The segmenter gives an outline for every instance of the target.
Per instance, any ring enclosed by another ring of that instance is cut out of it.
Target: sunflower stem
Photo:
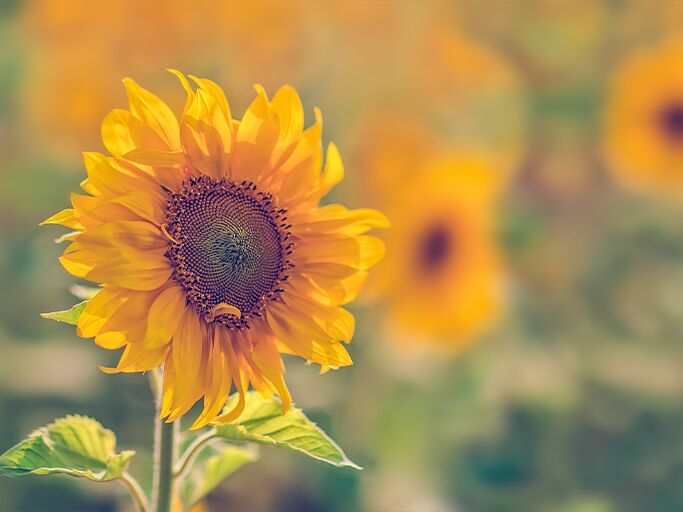
[[[170,512],[174,485],[173,471],[174,459],[174,450],[176,426],[174,423],[165,423],[162,419],[157,419],[157,434],[158,441],[155,447],[155,475],[154,512]]]
[[[156,406],[154,446],[154,478],[152,508],[152,512],[170,512],[172,504],[174,485],[173,469],[177,455],[178,422],[166,423],[161,417],[162,391],[162,379],[160,370],[153,370],[150,374],[150,381],[155,397]]]

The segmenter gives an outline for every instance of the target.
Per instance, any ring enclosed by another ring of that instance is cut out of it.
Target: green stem
[[[212,440],[218,437],[215,429],[211,429],[195,439],[187,448],[176,465],[174,471],[174,476],[178,478],[182,477],[193,461],[195,457],[204,446]]]
[[[161,401],[163,389],[163,373],[160,366],[149,371],[148,374],[150,385],[155,403],[156,409],[160,408]]]
[[[137,480],[131,476],[127,471],[121,476],[121,481],[123,484],[129,491],[136,505],[136,509],[140,512],[149,512],[149,504],[143,490]]]
[[[162,397],[161,372],[154,369],[150,374],[150,381],[156,396],[155,430],[154,445],[154,478],[152,508],[152,512],[171,512],[174,484],[173,467],[176,459],[178,422],[167,423],[160,417]]]
[[[166,423],[157,417],[157,432],[155,446],[155,454],[154,505],[153,512],[170,512],[173,492],[173,472],[175,445],[175,433],[176,429],[174,423]]]

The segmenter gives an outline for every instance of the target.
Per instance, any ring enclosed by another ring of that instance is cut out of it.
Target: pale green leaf
[[[68,310],[44,313],[41,313],[41,317],[58,321],[73,325],[77,325],[79,319],[82,313],[89,301],[85,300],[75,305]]]
[[[283,416],[281,403],[273,398],[265,399],[257,392],[248,392],[246,398],[246,403],[244,411],[237,421],[230,424],[217,426],[217,434],[223,438],[235,441],[249,441],[261,444],[274,446],[300,453],[321,461],[340,467],[348,466],[357,469],[362,469],[348,458],[340,447],[299,409],[293,407]],[[235,405],[237,397],[232,395],[225,409],[230,409]]]
[[[255,449],[236,446],[227,446],[222,443],[209,445],[202,450],[194,462],[190,471],[182,480],[181,489],[182,500],[186,507],[190,507],[198,502],[216,488],[228,477],[246,464],[257,460],[258,454]]]
[[[124,451],[116,453],[116,438],[113,432],[105,428],[94,419],[83,416],[74,415],[59,419],[47,426],[34,431],[26,440],[20,442],[0,456],[0,475],[17,476],[28,474],[36,474],[41,475],[58,473],[81,477],[100,482],[119,478],[127,469],[134,451]]]

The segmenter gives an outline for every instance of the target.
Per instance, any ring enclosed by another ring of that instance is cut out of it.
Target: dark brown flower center
[[[431,275],[439,272],[451,256],[455,248],[455,241],[451,231],[445,226],[441,224],[435,224],[426,230],[419,241],[418,246],[418,265],[423,274]]]
[[[676,102],[673,102],[667,105],[660,111],[659,119],[660,126],[666,137],[675,142],[683,142],[683,101]]]
[[[166,211],[166,229],[173,243],[167,254],[174,267],[173,276],[186,290],[189,303],[193,303],[199,314],[234,328],[247,327],[249,318],[260,316],[268,301],[276,299],[282,291],[279,287],[291,265],[288,258],[292,251],[284,210],[275,208],[270,195],[257,190],[252,182],[237,184],[225,179],[201,177],[186,180],[178,193],[170,193]],[[240,315],[220,313],[222,304],[240,309]]]

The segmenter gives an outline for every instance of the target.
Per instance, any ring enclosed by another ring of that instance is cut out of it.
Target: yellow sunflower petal
[[[115,350],[124,347],[126,344],[126,337],[122,333],[118,332],[107,332],[98,334],[95,338],[95,344],[103,348],[110,350]]]
[[[182,164],[185,160],[185,154],[181,151],[172,151],[150,148],[136,148],[121,155],[125,158],[134,162],[145,165],[163,167],[172,167]]]
[[[324,304],[306,297],[297,293],[294,289],[290,289],[288,295],[287,300],[291,310],[291,320],[299,325],[303,325],[312,321],[316,323],[325,333],[329,337],[333,339],[348,342],[352,339],[355,327],[355,321],[353,315],[346,310],[336,305],[332,305]]]
[[[279,135],[278,140],[273,149],[272,161],[274,166],[279,166],[282,162],[282,158],[287,156],[288,152],[296,141],[300,138],[303,132],[304,124],[304,110],[299,95],[293,87],[289,86],[283,86],[276,93],[271,103],[274,112],[278,119],[279,127]]]
[[[304,261],[318,263],[332,263],[349,266],[361,270],[367,270],[379,262],[385,254],[385,245],[383,241],[373,236],[365,235],[352,238],[329,237],[325,238],[306,239],[299,242],[300,252],[299,257]]]
[[[153,129],[166,144],[169,149],[180,149],[178,121],[170,108],[162,100],[152,93],[138,85],[135,81],[130,78],[125,78],[123,81],[128,96],[130,112],[135,116]]]
[[[203,394],[202,382],[204,375],[206,361],[208,357],[206,334],[197,314],[193,307],[187,306],[177,330],[173,338],[169,364],[181,370],[175,372],[175,380],[173,388],[173,407],[169,411],[168,421],[173,421],[186,413]]]
[[[168,418],[174,408],[174,397],[176,389],[176,374],[172,354],[173,348],[172,345],[166,355],[163,372],[162,398],[159,418]]]
[[[351,365],[352,361],[348,353],[341,343],[333,340],[316,324],[308,319],[298,323],[288,316],[289,310],[280,311],[272,306],[267,313],[268,324],[279,343],[285,347],[288,352],[320,364],[337,367]]]
[[[344,174],[344,168],[341,156],[335,144],[330,143],[327,150],[325,164],[318,189],[315,191],[317,198],[323,197],[327,194],[339,183],[343,180]]]
[[[100,179],[101,175],[97,172],[100,165],[107,160],[107,156],[97,152],[84,152],[82,153],[84,164],[88,173],[88,177],[81,183],[81,188],[86,192],[93,195],[99,195],[109,189],[110,185],[106,179]]]
[[[82,233],[77,235],[77,239],[69,245],[60,258],[62,265],[73,275],[97,282],[119,286],[133,290],[151,290],[159,287],[165,283],[170,276],[172,269],[168,260],[164,255],[162,250],[139,250],[131,246],[107,244],[106,239],[89,239],[87,249],[81,242]]]
[[[176,333],[181,322],[184,317],[185,301],[185,295],[183,289],[174,285],[167,288],[161,292],[152,305],[149,311],[146,335],[143,341],[143,345],[147,348],[152,349],[167,344]]]
[[[204,384],[205,394],[203,411],[191,427],[190,430],[199,429],[209,424],[214,419],[226,402],[230,390],[231,376],[231,370],[226,352],[229,342],[229,333],[219,325],[215,330],[213,339],[209,343],[209,352],[207,362],[207,367]]]
[[[142,189],[153,199],[163,202],[163,195],[158,182],[154,176],[131,164],[119,161],[97,152],[83,152],[83,158],[88,177],[82,185],[87,185],[84,190],[94,195],[113,195],[133,192]]]
[[[145,266],[141,266],[139,262],[132,261],[122,258],[117,258],[99,263],[82,277],[91,281],[115,285],[132,290],[145,291],[157,289],[166,283],[171,276],[172,270],[166,258],[161,255],[145,257]]]
[[[317,290],[318,294],[325,298],[320,300],[329,304],[345,304],[355,299],[358,295],[361,288],[367,279],[368,271],[359,271],[347,266],[332,264],[309,264],[304,266],[300,269],[305,276]]]
[[[91,299],[83,311],[79,319],[77,326],[77,334],[82,337],[87,338],[96,336],[107,321],[111,316],[126,300],[125,291],[119,288],[107,286],[99,290]]]
[[[156,368],[164,362],[169,346],[165,346],[153,349],[148,349],[139,344],[130,344],[126,346],[118,364],[115,368],[100,367],[101,371],[112,374],[121,372],[125,373],[144,372]]]
[[[105,334],[112,336],[120,336],[124,338],[126,343],[141,343],[145,336],[147,328],[148,314],[152,305],[160,293],[158,290],[150,291],[136,291],[126,290],[125,301],[109,318],[105,324],[100,329],[98,336],[102,336]]]
[[[386,216],[377,210],[367,208],[350,210],[339,204],[328,205],[305,212],[296,212],[290,215],[290,220],[293,224],[295,233],[302,232],[313,235],[319,232],[348,236],[354,236],[362,234],[372,229],[389,227],[389,222]]]
[[[228,101],[222,89],[216,83],[211,80],[203,78],[199,78],[192,75],[188,76],[207,94],[212,97],[220,108],[223,114],[223,116],[230,128],[231,134],[233,130],[232,123],[232,116]]]
[[[116,201],[115,202],[114,198],[118,199],[118,195],[111,198],[104,196],[94,196],[75,194],[74,192],[71,197],[74,213],[78,221],[83,227],[82,232],[105,223],[117,220],[121,220],[138,221],[143,219],[137,213]]]
[[[141,221],[118,221],[104,224],[91,229],[81,234],[78,240],[80,245],[85,248],[96,252],[113,250],[115,254],[129,249],[138,251],[153,250],[162,250],[166,248],[168,243],[159,228],[150,223]]]
[[[257,96],[249,106],[237,128],[235,139],[235,149],[231,167],[231,177],[238,182],[244,180],[253,180],[259,177],[270,161],[272,150],[278,140],[280,129],[277,118],[262,87],[256,87]]]
[[[181,126],[181,139],[184,150],[190,162],[204,174],[216,178],[227,176],[232,146],[232,129],[229,121],[226,117],[222,107],[214,97],[205,91],[200,89],[196,93],[188,109],[183,116]]]
[[[134,150],[140,148],[156,149],[162,151],[169,151],[167,144],[151,127],[140,120],[127,111],[119,109],[115,109],[108,114],[103,121],[101,129],[103,142],[108,151],[115,157],[122,157]]]
[[[72,242],[65,250],[59,260],[62,265],[68,272],[77,277],[85,278],[87,275],[101,259],[88,252],[83,251],[79,246],[77,242]]]
[[[286,162],[281,165],[284,177],[278,191],[278,196],[288,203],[296,204],[298,199],[306,196],[311,190],[318,187],[322,157],[322,146],[321,142],[322,120],[319,112],[316,108],[316,123],[306,130]]]
[[[167,68],[167,71],[177,77],[181,84],[187,95],[185,103],[183,109],[183,114],[189,109],[193,101],[195,96],[195,92],[190,83],[183,73],[175,69]]]
[[[255,329],[254,336],[254,346],[251,355],[251,360],[261,375],[270,382],[277,392],[282,404],[283,414],[289,409],[291,402],[291,396],[284,380],[284,368],[275,340],[260,327]]]
[[[62,225],[71,229],[79,230],[79,231],[84,229],[84,226],[76,219],[74,209],[72,208],[67,208],[48,218],[40,223],[40,225],[57,224]]]
[[[226,345],[226,353],[228,358],[228,362],[232,376],[232,380],[235,386],[238,396],[238,401],[232,409],[214,418],[211,422],[220,423],[228,423],[238,418],[244,410],[245,404],[245,395],[249,383],[246,375],[246,371],[243,367],[246,363],[241,355],[235,351],[232,343]]]

